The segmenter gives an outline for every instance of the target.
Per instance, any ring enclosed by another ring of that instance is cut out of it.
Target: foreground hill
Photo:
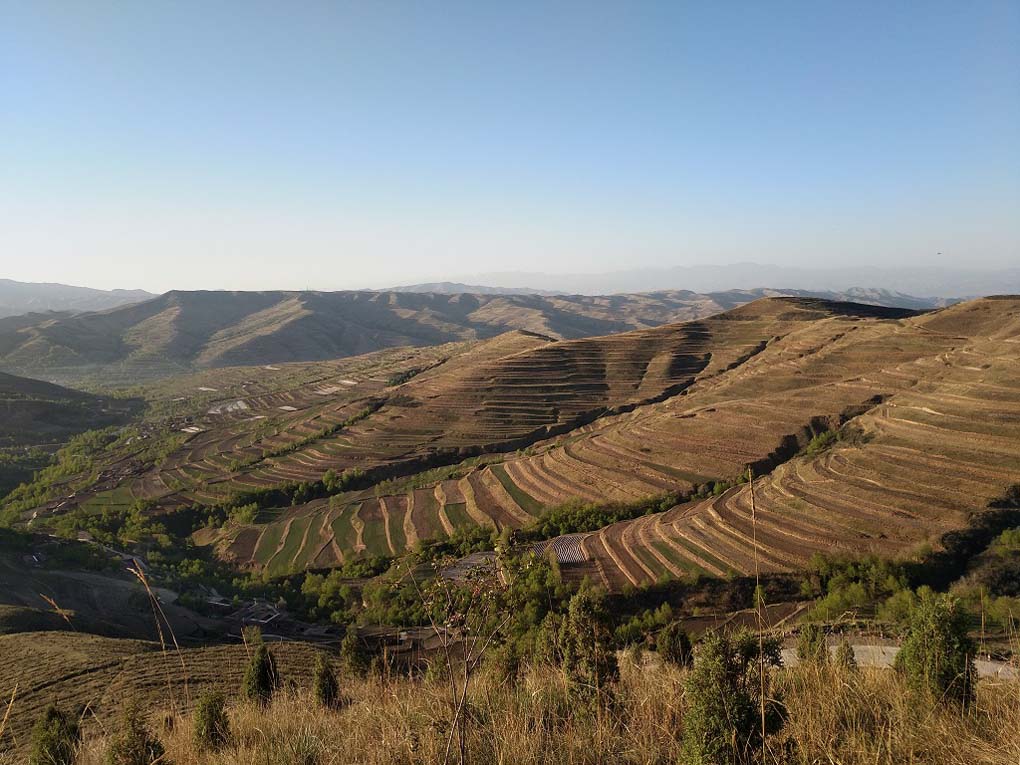
[[[0,279],[0,318],[34,312],[62,311],[79,312],[103,310],[142,301],[154,297],[151,293],[141,290],[125,290],[119,289],[110,291],[52,283],[30,283],[14,281],[9,279]]]
[[[583,296],[413,293],[407,292],[171,292],[138,304],[95,313],[27,316],[0,321],[0,369],[68,384],[86,381],[113,384],[183,373],[204,368],[320,360],[352,356],[397,346],[421,346],[488,338],[516,328],[558,339],[573,339],[651,327],[711,315],[768,295],[795,294],[778,290],[739,290],[707,294],[679,291],[597,297]],[[932,302],[886,293],[861,293],[863,302],[918,308],[931,307]]]

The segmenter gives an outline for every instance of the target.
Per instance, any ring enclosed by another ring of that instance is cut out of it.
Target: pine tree
[[[225,699],[222,692],[207,692],[201,696],[196,707],[193,720],[193,738],[197,748],[201,750],[217,750],[230,739],[230,730],[229,721],[225,709]]]
[[[688,667],[693,661],[693,648],[689,637],[679,622],[674,622],[661,630],[657,638],[656,647],[660,656],[665,662],[681,667]]]
[[[77,719],[51,704],[36,723],[32,731],[32,743],[29,761],[30,765],[72,765],[75,757],[75,751],[80,741],[80,731]]]
[[[765,711],[765,734],[770,735],[779,731],[785,722],[785,709],[769,687],[769,675],[760,671],[760,660],[767,666],[777,666],[780,662],[780,645],[777,639],[767,638],[760,643],[757,635],[748,633],[732,636],[712,633],[703,638],[696,651],[693,667],[688,677],[686,689],[690,704],[684,719],[683,744],[684,762],[690,765],[744,765],[758,760],[762,746],[762,704]]]
[[[260,642],[256,647],[244,676],[243,683],[243,694],[245,698],[263,707],[268,706],[271,702],[279,683],[274,658],[265,644]]]
[[[106,752],[106,765],[149,765],[156,761],[162,764],[167,762],[163,745],[150,731],[137,708],[132,706],[126,710],[122,720],[121,728],[114,736]]]
[[[912,688],[935,697],[965,703],[973,700],[975,673],[974,665],[975,645],[968,635],[967,617],[958,600],[952,596],[925,591],[920,594],[920,598],[910,617],[907,633],[895,661],[895,668],[904,675]]]
[[[561,626],[559,643],[562,654],[563,667],[575,690],[583,694],[599,692],[618,677],[619,671],[610,628],[611,619],[606,606],[604,593],[589,587],[583,587],[570,599],[566,617]]]
[[[313,688],[315,699],[319,705],[328,709],[338,708],[340,699],[338,682],[334,671],[327,657],[320,652],[316,659],[313,681]]]

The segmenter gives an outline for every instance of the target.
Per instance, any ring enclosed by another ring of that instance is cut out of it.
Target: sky
[[[366,2],[64,2],[0,0],[0,277],[114,288],[342,289],[452,279],[479,272],[577,273],[750,261],[791,266],[954,265],[994,268],[1020,264],[1020,5],[1010,1],[671,2]]]

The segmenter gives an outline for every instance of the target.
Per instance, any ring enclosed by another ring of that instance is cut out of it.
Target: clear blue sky
[[[0,276],[114,287],[332,288],[378,286],[489,271],[592,272],[638,267],[752,261],[794,265],[964,263],[993,267],[1020,263],[1020,2],[1004,2],[551,2],[61,2],[0,0]]]

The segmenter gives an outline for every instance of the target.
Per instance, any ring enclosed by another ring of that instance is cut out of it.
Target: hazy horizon
[[[944,267],[999,269],[1020,263],[1020,48],[1020,5],[992,0],[970,4],[780,4],[569,3],[484,6],[466,3],[279,6],[267,3],[87,4],[8,2],[0,42],[6,110],[0,133],[0,247],[5,252],[0,277],[124,289],[352,289],[471,279],[472,274],[526,273],[583,274],[753,262],[789,268]]]

